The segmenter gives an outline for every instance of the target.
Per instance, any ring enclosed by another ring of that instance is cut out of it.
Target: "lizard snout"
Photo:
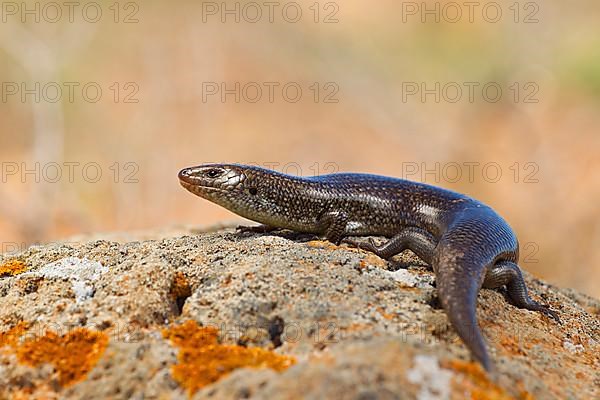
[[[179,180],[183,182],[188,184],[192,184],[194,183],[193,178],[193,173],[191,169],[189,168],[185,168],[180,171],[179,170],[178,176]]]

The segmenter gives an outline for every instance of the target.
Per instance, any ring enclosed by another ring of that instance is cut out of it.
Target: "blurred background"
[[[178,169],[205,162],[253,163],[293,174],[311,175],[339,171],[358,171],[408,178],[460,191],[486,202],[504,216],[519,234],[522,267],[550,282],[600,296],[600,42],[600,2],[589,0],[570,3],[558,0],[478,2],[321,1],[291,2],[113,1],[90,2],[2,2],[0,14],[0,238],[3,252],[16,251],[32,243],[54,241],[86,233],[153,229],[188,224],[202,226],[236,219],[231,213],[194,196],[178,186]]]

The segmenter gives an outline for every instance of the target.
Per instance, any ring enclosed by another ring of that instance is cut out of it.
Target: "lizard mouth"
[[[226,192],[228,191],[224,188],[213,185],[211,183],[196,176],[193,168],[185,168],[178,173],[178,177],[181,185],[187,190],[195,194],[200,195],[203,193]]]
[[[218,188],[211,186],[207,186],[203,185],[193,182],[188,178],[184,178],[186,179],[180,177],[180,182],[181,186],[190,192],[199,195],[203,193],[220,192],[225,192],[225,189]]]

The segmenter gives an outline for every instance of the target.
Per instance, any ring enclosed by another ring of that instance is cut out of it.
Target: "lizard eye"
[[[223,172],[222,170],[215,168],[205,171],[207,172],[204,173],[210,178],[216,178],[220,176]]]

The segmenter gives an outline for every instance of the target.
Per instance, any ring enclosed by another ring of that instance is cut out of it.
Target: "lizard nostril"
[[[185,182],[187,182],[190,180],[191,174],[189,168],[186,168],[179,171],[178,176],[179,179]]]

